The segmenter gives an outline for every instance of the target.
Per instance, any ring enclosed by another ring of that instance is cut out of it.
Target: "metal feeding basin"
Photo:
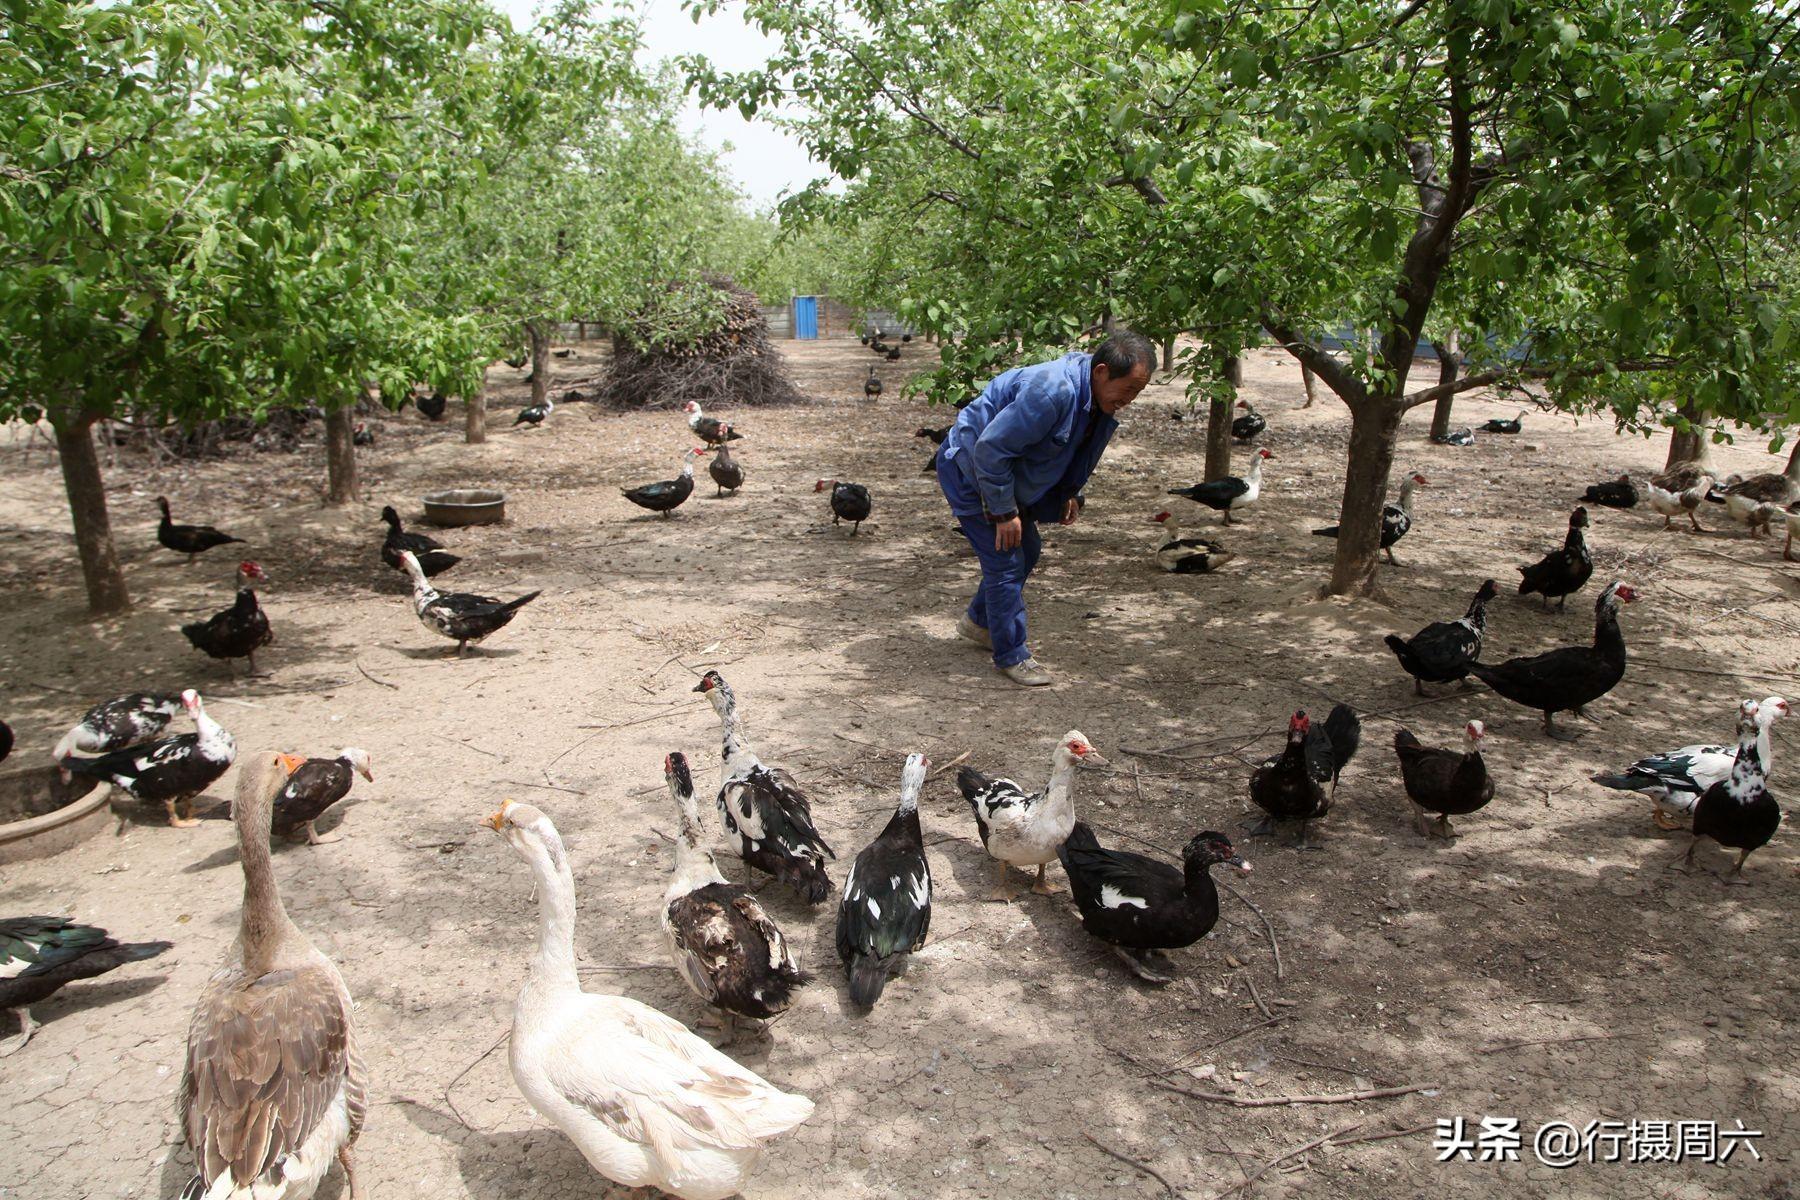
[[[451,527],[501,523],[505,518],[505,494],[501,491],[478,489],[456,489],[425,494],[423,498],[425,521],[440,527]]]
[[[0,773],[0,865],[53,855],[68,849],[108,826],[111,819],[107,807],[109,788],[100,787],[96,780],[77,776],[65,785],[55,766],[18,768]]]

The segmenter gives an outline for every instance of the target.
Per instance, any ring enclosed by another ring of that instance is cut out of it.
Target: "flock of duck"
[[[326,760],[263,751],[243,758],[231,808],[245,883],[239,936],[195,1002],[179,1092],[180,1119],[196,1172],[183,1197],[308,1197],[338,1162],[358,1196],[352,1149],[367,1116],[369,1089],[351,996],[336,966],[285,914],[270,857],[272,836],[328,841],[313,824],[373,772],[367,752],[351,747]],[[629,997],[584,993],[576,973],[574,880],[568,853],[549,814],[510,800],[482,820],[529,866],[539,907],[539,940],[514,1010],[510,1063],[519,1090],[609,1180],[701,1200],[739,1193],[769,1141],[809,1119],[812,1101],[770,1083],[670,1017]],[[1213,866],[1251,870],[1224,833],[1204,829],[1185,844],[1180,865],[1106,846],[1076,814],[1075,773],[1106,761],[1078,729],[1056,740],[1046,784],[1036,791],[961,763],[955,777],[996,874],[992,899],[1012,902],[1011,871],[1033,872],[1033,893],[1054,894],[1045,869],[1060,863],[1084,929],[1151,985],[1174,978],[1169,952],[1198,943],[1220,919]],[[672,963],[731,1045],[740,1028],[780,1016],[811,981],[780,924],[749,887],[726,879],[711,849],[687,756],[672,750],[664,760],[664,782],[679,819],[675,866],[658,915]],[[236,744],[191,688],[178,696],[137,692],[94,705],[53,750],[65,779],[79,775],[166,810],[171,825],[195,825],[188,807],[238,759]],[[1615,580],[1597,597],[1594,641],[1490,665],[1479,661],[1495,584],[1484,581],[1462,617],[1384,640],[1417,689],[1478,678],[1504,699],[1542,713],[1545,733],[1565,738],[1553,715],[1582,711],[1623,679],[1627,654],[1617,615],[1634,590]],[[869,1011],[930,933],[933,881],[917,804],[932,764],[917,753],[906,756],[892,818],[854,860],[837,889],[835,945],[852,1003]],[[1736,744],[1691,744],[1592,778],[1602,786],[1646,795],[1662,829],[1690,826],[1694,838],[1677,867],[1690,868],[1701,837],[1739,851],[1732,877],[1779,826],[1779,810],[1767,787],[1770,726],[1789,706],[1774,696],[1738,706]],[[727,850],[813,907],[831,899],[836,855],[814,824],[811,799],[789,771],[764,763],[751,747],[735,691],[715,669],[696,684],[720,720],[720,775],[712,806]],[[0,919],[0,1006],[18,1012],[23,1030],[0,1053],[17,1052],[35,1028],[28,1007],[66,985],[165,952],[170,942],[122,944],[100,929],[53,916]],[[1340,703],[1320,722],[1293,712],[1284,748],[1251,773],[1248,798],[1267,815],[1252,837],[1286,821],[1306,830],[1329,813],[1340,776],[1361,748],[1362,720]],[[1393,738],[1401,783],[1422,836],[1453,837],[1449,819],[1480,811],[1497,793],[1481,751],[1486,726],[1469,720],[1467,750],[1426,746],[1404,727]],[[433,538],[407,531],[390,506],[382,561],[411,577],[415,614],[426,627],[464,648],[503,627],[537,592],[509,600],[435,590],[430,580],[461,561]],[[248,657],[273,638],[250,585],[268,578],[254,562],[241,562],[234,607],[183,632],[214,658]],[[685,452],[679,479],[625,492],[634,503],[666,515],[692,492],[692,461],[714,449],[720,495],[744,482],[726,447],[741,434],[690,404],[688,429],[708,445]],[[1563,545],[1521,570],[1520,592],[1566,603],[1593,575],[1587,509],[1574,509]],[[1175,573],[1209,572],[1231,556],[1207,539],[1184,539],[1166,511],[1157,563]],[[1231,518],[1260,495],[1263,448],[1244,476],[1176,491]],[[1680,469],[1651,483],[1656,511],[1690,516],[1714,479]],[[208,526],[175,525],[161,499],[163,546],[193,557],[239,540]],[[1410,525],[1414,474],[1384,518],[1382,545],[1389,552]],[[867,490],[841,509],[835,480],[833,515],[857,523],[869,515]],[[1237,423],[1253,439],[1266,423],[1253,409]],[[162,736],[184,711],[194,731]]]

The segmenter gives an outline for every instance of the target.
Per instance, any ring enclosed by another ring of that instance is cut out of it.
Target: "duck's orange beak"
[[[275,757],[286,775],[291,775],[306,761],[303,757],[285,753],[278,752]]]
[[[491,815],[481,820],[477,825],[499,832],[503,829],[506,813],[513,803],[510,799],[502,800],[502,806]]]

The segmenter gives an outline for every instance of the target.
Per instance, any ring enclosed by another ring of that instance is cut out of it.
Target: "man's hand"
[[[1064,512],[1058,524],[1065,526],[1075,524],[1081,510],[1081,505],[1078,499],[1072,497],[1066,502]]]
[[[1022,521],[1017,515],[995,524],[995,549],[1002,552],[1013,550],[1020,545],[1022,538]]]

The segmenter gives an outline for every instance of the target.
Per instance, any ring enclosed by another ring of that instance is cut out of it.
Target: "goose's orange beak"
[[[306,760],[302,757],[278,752],[275,757],[286,775],[292,775]]]
[[[479,826],[491,829],[496,832],[500,832],[504,826],[506,812],[514,803],[510,798],[502,801],[501,807],[491,815],[478,822]]]

